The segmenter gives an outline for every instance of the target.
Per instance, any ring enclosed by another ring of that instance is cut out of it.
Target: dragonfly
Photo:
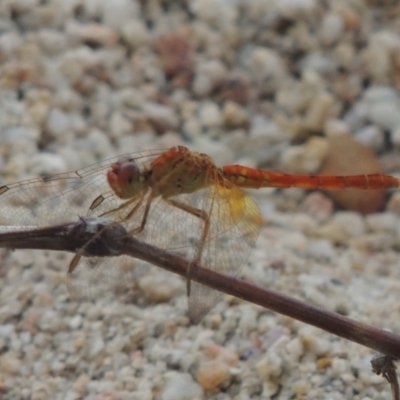
[[[188,260],[187,275],[187,290],[189,317],[193,323],[198,323],[207,314],[220,298],[218,291],[191,280],[191,274],[196,264],[236,277],[238,276],[256,242],[262,223],[261,211],[255,201],[242,189],[279,188],[298,187],[308,189],[386,189],[400,187],[400,180],[392,176],[379,174],[347,176],[327,176],[293,175],[256,169],[238,165],[217,166],[208,155],[192,151],[180,145],[166,150],[135,153],[104,161],[80,170],[32,179],[0,186],[0,225],[12,227],[17,225],[24,226],[45,227],[60,223],[75,222],[79,216],[104,217],[123,226],[127,233],[160,248],[182,255]],[[82,257],[78,252],[70,263],[68,273],[73,291],[79,295],[84,295],[92,290],[101,292],[110,287],[114,278],[124,273],[123,269],[117,267],[112,258]]]

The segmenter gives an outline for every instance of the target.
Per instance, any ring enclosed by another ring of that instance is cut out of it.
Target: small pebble
[[[287,150],[285,152],[282,156],[281,161],[282,169],[291,173],[304,174],[315,174],[319,169],[328,151],[329,144],[327,140],[323,138],[313,137],[303,146],[293,146]]]
[[[381,151],[384,146],[384,133],[381,129],[374,125],[364,127],[355,133],[355,138],[358,142],[362,143],[375,151]],[[396,145],[396,135],[395,130],[392,135],[392,140]]]
[[[69,325],[71,329],[75,330],[81,327],[83,320],[82,322],[82,317],[80,315],[76,315],[70,320]]]
[[[162,129],[164,131],[173,130],[177,128],[179,122],[174,110],[168,107],[163,105],[150,102],[146,102],[142,107],[142,109],[145,115],[158,129]]]
[[[148,300],[156,302],[165,302],[170,300],[182,291],[182,282],[174,277],[170,275],[166,276],[162,274],[160,275],[149,275],[142,277],[139,281],[139,286]]]
[[[202,398],[204,394],[202,388],[192,379],[191,375],[184,373],[176,373],[170,377],[161,395],[161,400],[185,400],[189,399]]]
[[[2,372],[2,374],[13,375],[18,374],[21,368],[22,364],[21,359],[11,352],[7,352],[9,353],[3,353],[0,358],[0,369]]]
[[[223,120],[222,117],[221,112],[217,104],[210,102],[204,102],[200,107],[198,115],[199,115],[199,119],[203,126],[206,128],[218,127],[222,125]]]
[[[245,110],[236,103],[232,102],[226,102],[222,111],[222,116],[225,124],[228,128],[247,127],[250,122],[249,117]]]
[[[281,375],[282,371],[282,359],[274,352],[269,352],[266,356],[257,363],[256,367],[258,373],[263,380],[272,380],[277,378]]]
[[[129,23],[137,18],[140,14],[140,6],[134,2],[127,0],[115,0],[112,4],[106,1],[101,2],[100,8],[101,12],[102,22],[107,26],[113,29],[117,30],[121,29],[124,25]]]
[[[217,390],[218,387],[227,382],[230,376],[229,369],[228,365],[224,362],[220,360],[216,359],[217,360],[204,361],[199,364],[199,367],[196,373],[196,380],[201,386],[203,390],[211,392]]]
[[[193,84],[193,91],[196,96],[204,97],[210,94],[212,90],[216,87],[216,84],[222,80],[226,75],[226,68],[222,63],[217,60],[211,60],[199,64],[195,73]]]

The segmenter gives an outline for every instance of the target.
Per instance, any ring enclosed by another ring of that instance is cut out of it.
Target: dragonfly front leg
[[[203,210],[195,208],[183,203],[173,199],[163,199],[168,203],[204,221],[204,226],[199,245],[198,244],[197,254],[194,260],[194,263],[190,263],[188,267],[187,274],[187,296],[190,296],[191,284],[191,280],[190,278],[193,266],[193,264],[200,263],[205,244],[210,227],[210,222],[209,215]]]
[[[138,234],[142,232],[143,231],[147,221],[148,216],[150,209],[151,203],[154,199],[156,197],[151,191],[146,201],[145,209],[143,213],[142,220],[139,226],[129,231],[128,230],[128,235],[132,235],[133,236]],[[131,211],[126,218],[127,219],[131,218],[136,211],[139,206],[142,202],[144,197],[144,194],[140,201],[140,204],[132,210]]]
[[[118,221],[119,223],[123,223],[130,220],[141,206],[145,197],[147,190],[143,190],[139,198],[136,197],[124,203],[114,210],[110,210],[100,215],[102,217],[107,215],[113,213],[120,211],[124,209],[132,203],[136,203],[132,208],[123,218],[119,218]],[[144,229],[150,209],[151,202],[155,197],[151,192],[146,201],[145,209],[142,218],[140,225],[137,227],[128,231],[128,235],[135,235],[142,232]]]
[[[122,204],[118,207],[107,211],[99,215],[99,217],[104,217],[114,213],[114,214],[128,207],[134,203],[134,205],[127,215],[117,221],[122,223],[130,219],[134,215],[141,205],[145,196],[146,191],[142,191],[139,198],[135,197],[129,200]],[[133,235],[141,232],[144,228],[149,210],[149,199],[146,204],[146,208],[140,226],[127,233]],[[79,262],[82,257],[81,253],[77,253],[70,262],[68,270],[68,274],[71,274],[76,268]],[[104,200],[103,196],[99,196],[91,203],[90,210],[95,210]],[[87,246],[91,241],[95,239],[97,235],[91,239],[85,246]],[[151,197],[150,201],[153,199]]]

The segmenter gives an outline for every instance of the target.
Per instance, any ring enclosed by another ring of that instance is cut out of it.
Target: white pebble
[[[332,365],[331,366],[333,374],[333,377],[339,377],[347,371],[348,367],[348,360],[344,359],[341,359],[337,357],[334,357],[332,361]]]
[[[224,105],[222,114],[225,125],[230,128],[239,127],[248,125],[250,121],[249,116],[245,109],[240,106],[236,103],[231,101],[227,101]]]
[[[298,337],[296,337],[288,342],[285,347],[288,353],[286,358],[290,360],[294,363],[300,360],[303,354],[304,350],[303,344],[302,340]]]
[[[366,226],[369,231],[374,232],[386,232],[392,234],[396,232],[399,226],[399,218],[395,214],[389,213],[377,213],[371,214],[366,216]]]
[[[140,7],[139,3],[128,0],[114,0],[111,2],[107,0],[102,0],[102,6],[101,10],[102,14],[102,22],[109,27],[118,31],[122,28],[125,24],[137,19],[140,15]]]
[[[89,349],[89,357],[92,358],[93,358],[100,354],[105,348],[105,343],[102,337],[100,336],[96,336],[89,341],[90,346]]]
[[[130,108],[140,108],[145,102],[145,98],[142,92],[134,88],[130,87],[122,88],[119,92],[119,99],[123,105],[125,105]]]
[[[193,91],[195,95],[200,96],[206,96],[210,94],[217,82],[218,82],[225,77],[227,72],[225,67],[223,63],[217,60],[211,60],[199,64],[196,69],[196,71],[193,83]]]
[[[344,122],[349,126],[349,130],[353,132],[362,128],[365,126],[365,122],[368,116],[368,109],[367,105],[361,102],[357,102],[349,111],[344,117]]]
[[[383,130],[378,127],[374,125],[368,125],[355,132],[355,139],[376,151],[380,151],[384,148],[385,141]],[[397,145],[395,137],[396,135],[396,127],[391,135],[391,139],[393,144]],[[400,131],[399,129],[398,139],[398,143],[400,146]]]
[[[331,137],[337,135],[349,135],[350,131],[348,126],[344,121],[337,119],[329,119],[324,125],[325,136],[327,137]]]
[[[178,128],[179,120],[174,110],[167,106],[152,102],[146,102],[142,107],[143,112],[149,119],[149,120],[161,125],[165,126],[167,130],[172,130]]]
[[[46,123],[49,133],[57,137],[60,137],[67,134],[71,128],[71,122],[68,114],[61,110],[62,109],[54,108],[49,112],[47,119],[47,123]]]
[[[194,139],[200,136],[202,130],[202,126],[198,118],[192,117],[190,117],[184,121],[182,128],[183,133],[189,137],[193,139]]]
[[[174,373],[169,379],[161,395],[161,400],[186,400],[198,398],[199,399],[204,396],[203,391],[200,385],[195,382],[190,374],[186,373]]]
[[[281,157],[281,169],[288,172],[295,173],[315,174],[319,169],[325,157],[329,147],[329,143],[327,139],[318,137],[312,137],[305,145],[299,146],[292,146],[285,150]]]
[[[344,23],[342,19],[338,14],[334,13],[330,13],[326,15],[322,22],[321,33],[321,38],[324,44],[329,46],[336,42],[341,36],[343,32],[344,27]]]
[[[335,260],[336,254],[335,250],[332,245],[328,240],[321,239],[319,240],[311,240],[308,244],[305,249],[305,254],[318,260],[325,261],[331,261]]]
[[[124,114],[116,110],[111,116],[109,123],[109,133],[111,137],[111,138],[116,139],[125,135],[131,132],[132,130],[132,121],[131,121],[123,115]]]
[[[198,114],[200,121],[205,128],[217,127],[221,126],[223,121],[221,111],[216,103],[210,101],[206,101],[200,106]]]
[[[245,333],[251,332],[252,330],[256,330],[258,326],[257,315],[255,308],[250,305],[245,304],[241,308],[242,313],[238,323],[238,327]]]
[[[353,238],[362,236],[365,232],[365,225],[363,217],[359,214],[355,212],[348,212],[342,211],[344,212],[339,212],[335,213],[331,221],[334,222],[341,226],[348,235]]]
[[[314,98],[309,107],[306,114],[305,119],[305,123],[308,129],[315,131],[321,131],[325,126],[327,121],[331,118],[337,117],[339,110],[338,106],[335,100],[334,96],[327,92],[321,92]]]
[[[0,336],[7,337],[8,337],[14,333],[15,331],[15,325],[11,324],[0,324]]]
[[[387,86],[373,86],[366,90],[362,98],[361,102],[365,105],[367,118],[372,122],[384,129],[391,131],[400,125],[400,99],[397,93],[397,91]]]
[[[70,319],[69,323],[69,327],[74,330],[75,330],[81,327],[83,320],[81,315],[77,314]]]
[[[139,279],[139,286],[149,300],[158,302],[163,301],[168,301],[178,294],[182,289],[182,282],[174,276],[170,274],[167,275],[163,274],[158,274],[154,275],[147,275]]]
[[[232,26],[234,23],[237,16],[237,11],[236,9],[238,3],[230,1],[208,0],[193,0],[189,3],[192,11],[197,17],[212,25],[217,25],[221,30],[221,26],[225,27],[228,25]]]
[[[260,85],[270,85],[271,89],[276,88],[287,76],[287,68],[280,54],[275,50],[263,47],[259,47],[249,50],[245,50],[242,55],[243,61],[248,67],[256,83]]]
[[[66,35],[62,32],[57,31],[52,29],[42,29],[39,33],[39,39],[44,50],[48,55],[54,56],[66,50],[67,44],[67,39]]]
[[[129,22],[123,25],[121,34],[124,39],[132,48],[136,48],[144,45],[148,43],[150,39],[149,33],[147,28],[145,24],[142,20],[136,19]]]
[[[302,379],[293,383],[291,389],[292,391],[296,396],[297,397],[307,396],[309,394],[311,387],[311,385],[309,381],[304,379]]]
[[[271,348],[267,353],[256,365],[257,371],[262,380],[272,380],[278,378],[282,373],[283,365],[283,360],[274,348]]]
[[[292,18],[296,19],[300,17],[311,16],[316,10],[317,6],[317,2],[314,0],[279,0],[276,4],[279,12],[284,16],[288,18]]]
[[[65,326],[64,320],[60,319],[60,318],[57,312],[53,309],[47,309],[42,312],[41,317],[38,323],[39,328],[44,331],[49,331],[53,333],[56,333],[63,330]]]
[[[390,81],[390,76],[393,72],[393,54],[398,51],[398,45],[400,38],[398,34],[395,31],[382,29],[370,34],[368,45],[363,54],[367,70],[371,76],[374,82],[379,83],[388,84]]]
[[[18,34],[15,32],[10,32],[4,31],[0,37],[0,46],[1,52],[5,54],[4,55],[8,57],[12,55],[16,50],[20,48],[24,41],[22,35]]]
[[[67,170],[65,160],[58,154],[42,152],[34,155],[29,161],[29,169],[32,174],[36,176],[45,175],[51,175],[64,172]]]
[[[369,119],[376,124],[381,127],[390,131],[394,130],[398,126],[400,125],[400,105],[398,102],[394,103],[390,102],[379,103],[373,105],[370,110],[370,115]]]
[[[303,58],[300,64],[301,70],[303,74],[312,71],[318,74],[323,75],[328,75],[334,73],[337,67],[337,63],[334,58],[328,55],[313,52]]]

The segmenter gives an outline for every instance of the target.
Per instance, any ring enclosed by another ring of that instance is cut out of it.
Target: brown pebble
[[[6,381],[0,380],[0,394],[5,394],[9,389],[6,383],[4,382]]]
[[[332,358],[328,356],[324,357],[323,357],[317,360],[317,367],[319,370],[323,370],[331,366],[332,362]]]
[[[192,80],[194,73],[194,67],[193,48],[186,35],[179,33],[172,33],[170,34],[166,34],[158,38],[155,44],[155,48],[160,54],[160,63],[168,79],[171,79],[175,85],[187,87]]]
[[[216,359],[217,360],[213,360],[202,362],[200,365],[196,375],[196,379],[203,389],[207,391],[214,391],[228,379],[229,375],[229,369],[228,365],[220,360]]]
[[[356,141],[350,135],[338,135],[329,138],[329,143],[328,152],[320,170],[319,175],[354,175],[365,174],[384,173],[383,169],[374,153],[366,146]],[[344,189],[346,190],[327,190],[325,191],[333,200],[337,205],[343,209],[357,211],[363,214],[367,214],[379,211],[383,208],[386,190],[380,190]]]

